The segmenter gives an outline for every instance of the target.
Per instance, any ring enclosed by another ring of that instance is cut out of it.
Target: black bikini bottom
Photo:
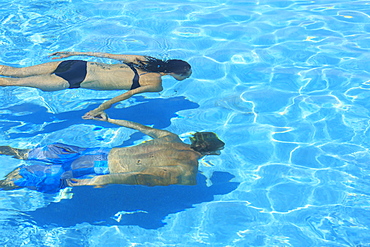
[[[70,84],[69,88],[79,88],[81,83],[83,82],[86,76],[87,72],[87,63],[86,61],[78,60],[65,60],[67,61],[62,61],[58,66],[54,72],[54,74],[66,80]]]

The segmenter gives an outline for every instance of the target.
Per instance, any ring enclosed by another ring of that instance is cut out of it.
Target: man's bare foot
[[[15,158],[20,159],[24,159],[25,161],[28,157],[28,154],[30,150],[31,149],[21,149],[13,148],[9,146],[0,146],[0,154],[12,156]]]
[[[19,186],[15,185],[14,181],[19,180],[17,179],[23,178],[19,173],[19,172],[21,168],[18,168],[14,170],[7,175],[5,180],[0,180],[0,189],[7,190],[17,189],[20,188]]]

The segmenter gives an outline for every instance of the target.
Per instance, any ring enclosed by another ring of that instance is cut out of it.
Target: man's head
[[[198,132],[193,135],[193,137],[190,137],[191,143],[191,148],[196,151],[202,154],[203,155],[219,155],[220,153],[219,151],[223,149],[225,144],[224,142],[219,139],[215,133],[211,132]]]

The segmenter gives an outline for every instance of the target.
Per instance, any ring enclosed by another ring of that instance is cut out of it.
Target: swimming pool
[[[193,77],[176,83],[169,78],[164,80],[164,91],[135,97],[107,111],[112,116],[135,121],[182,134],[184,138],[192,131],[215,131],[226,144],[221,156],[208,156],[201,163],[197,186],[143,187],[116,185],[98,189],[86,187],[68,189],[58,194],[44,194],[28,190],[0,191],[1,222],[0,241],[1,246],[334,246],[370,246],[369,177],[369,72],[368,63],[370,44],[369,2],[365,1],[303,0],[257,0],[155,1],[26,0],[21,3],[9,0],[0,2],[0,40],[1,48],[0,65],[29,66],[50,61],[49,54],[58,51],[88,51],[152,55],[161,58],[177,58],[187,60],[193,67]],[[121,92],[103,92],[80,89],[50,92],[18,87],[0,87],[0,144],[26,148],[57,142],[94,147],[115,147],[124,140],[127,145],[141,141],[143,137],[131,131],[80,119],[84,112]],[[0,171],[2,177],[21,163],[17,160],[1,156]]]

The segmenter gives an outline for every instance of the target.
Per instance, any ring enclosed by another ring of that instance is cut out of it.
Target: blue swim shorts
[[[66,183],[66,179],[75,178],[91,178],[95,175],[100,175],[109,174],[108,159],[108,154],[111,149],[109,148],[84,148],[58,143],[41,147],[35,148],[28,153],[28,161],[34,164],[22,166],[19,172],[19,174],[23,177],[13,182],[18,186],[30,188],[41,192],[54,193],[68,186]]]

